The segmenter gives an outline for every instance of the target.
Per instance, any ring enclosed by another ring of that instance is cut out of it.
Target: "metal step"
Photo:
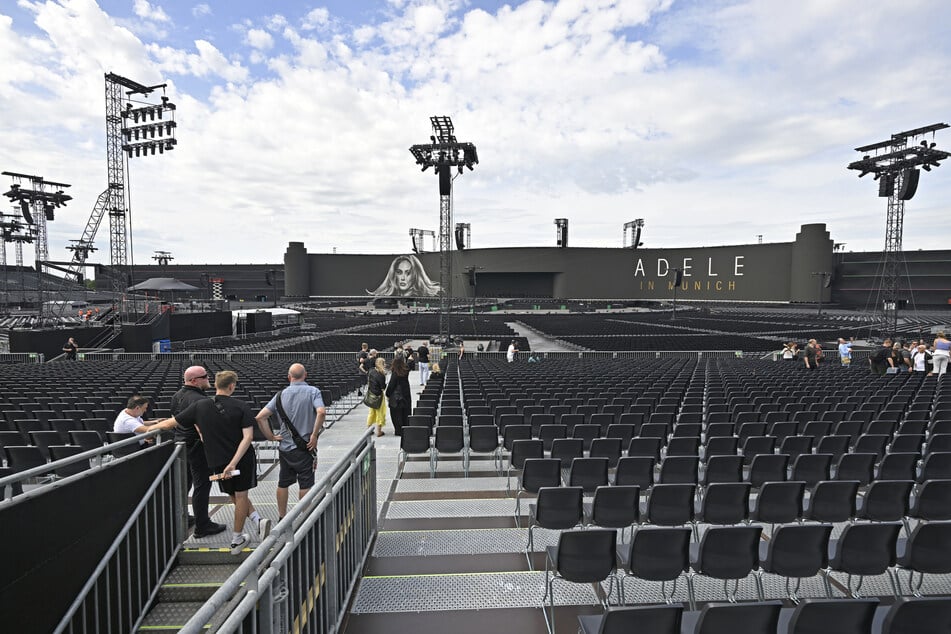
[[[208,600],[221,585],[238,567],[237,563],[230,564],[184,565],[179,564],[169,575],[161,587],[157,599],[159,603],[174,602],[191,602]]]
[[[203,604],[202,600],[197,602],[179,602],[161,603],[153,607],[139,628],[139,632],[178,632],[181,628],[198,610]]]

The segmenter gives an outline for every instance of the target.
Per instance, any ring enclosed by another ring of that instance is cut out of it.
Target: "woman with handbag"
[[[384,436],[383,427],[386,421],[386,400],[384,393],[386,382],[385,374],[386,366],[383,358],[377,357],[375,364],[369,371],[367,389],[364,403],[370,408],[367,421],[367,426],[377,426],[376,437]]]
[[[407,362],[404,356],[396,356],[391,365],[391,376],[385,391],[385,395],[387,399],[395,435],[400,436],[403,427],[407,422],[411,407],[411,389],[408,377],[410,370]]]

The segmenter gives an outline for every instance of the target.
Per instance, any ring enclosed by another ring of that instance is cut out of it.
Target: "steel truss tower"
[[[417,164],[422,166],[422,172],[432,166],[439,179],[440,207],[439,250],[440,254],[440,291],[439,334],[444,340],[449,336],[448,327],[449,322],[448,317],[452,308],[452,241],[453,235],[452,212],[452,195],[453,167],[457,168],[460,175],[465,167],[474,170],[473,164],[478,164],[478,156],[474,143],[458,142],[454,134],[454,126],[449,116],[434,116],[430,118],[433,131],[430,144],[414,145],[410,149]]]
[[[909,147],[909,142],[929,134],[933,137],[936,131],[949,127],[945,122],[896,133],[887,140],[855,148],[864,155],[862,159],[849,164],[848,169],[859,171],[860,178],[870,173],[879,181],[879,196],[888,198],[882,269],[878,292],[878,308],[883,315],[885,334],[893,336],[897,330],[898,314],[902,304],[907,300],[901,285],[904,262],[902,247],[903,221],[906,201],[915,195],[920,174],[919,167],[930,172],[932,168],[940,166],[939,162],[951,156],[946,152],[936,149],[936,143],[924,140]]]

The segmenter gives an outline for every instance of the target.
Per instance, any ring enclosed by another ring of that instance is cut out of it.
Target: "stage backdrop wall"
[[[484,296],[670,300],[678,267],[684,273],[677,297],[686,300],[813,302],[821,291],[824,301],[829,301],[830,289],[822,287],[813,272],[833,271],[833,242],[824,224],[804,225],[793,242],[728,246],[667,249],[575,248],[544,247],[453,250],[453,295],[459,297]],[[371,255],[308,254],[302,242],[291,242],[285,255],[285,286],[288,297],[363,295],[404,296],[434,296],[439,289],[439,253]]]

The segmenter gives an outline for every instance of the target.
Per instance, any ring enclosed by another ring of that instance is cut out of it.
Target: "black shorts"
[[[279,459],[280,465],[278,483],[278,488],[287,488],[296,481],[301,489],[309,489],[315,484],[314,466],[316,459],[310,453],[295,447],[292,451],[279,450]]]
[[[230,495],[235,493],[249,490],[256,487],[257,483],[256,460],[255,461],[253,450],[248,451],[238,464],[240,474],[231,478],[227,479],[218,480],[219,489],[223,493]],[[212,473],[217,474],[221,473],[227,465],[221,465],[212,469]]]

